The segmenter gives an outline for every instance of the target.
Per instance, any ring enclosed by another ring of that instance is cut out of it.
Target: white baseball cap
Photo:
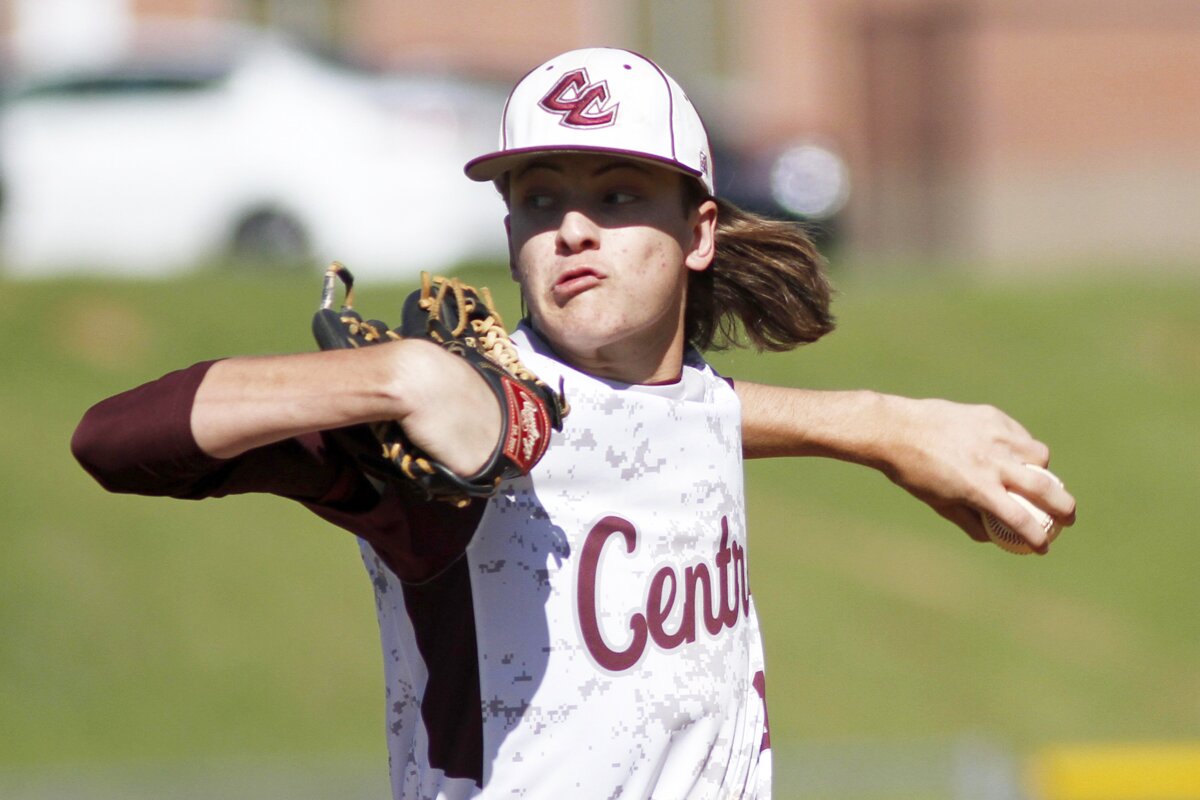
[[[566,52],[535,68],[518,82],[505,104],[498,150],[471,160],[464,169],[469,178],[479,181],[493,180],[532,155],[546,152],[612,153],[670,168],[701,181],[709,194],[715,194],[711,151],[705,129],[698,113],[678,83],[651,60],[630,51],[611,48],[591,48]]]

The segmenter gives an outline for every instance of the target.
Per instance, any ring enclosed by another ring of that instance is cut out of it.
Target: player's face
[[[684,345],[684,311],[688,272],[708,268],[713,256],[716,205],[708,200],[697,208],[685,208],[683,176],[669,170],[615,157],[571,154],[542,157],[514,169],[509,178],[509,234],[512,268],[536,328],[567,362],[594,374],[629,382],[671,381],[679,376]]]

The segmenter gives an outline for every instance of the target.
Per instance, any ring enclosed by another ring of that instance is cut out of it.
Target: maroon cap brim
[[[703,175],[698,171],[673,160],[642,152],[609,148],[572,145],[556,147],[535,147],[494,152],[473,159],[465,165],[464,171],[468,178],[477,181],[487,181],[494,180],[523,162],[539,154],[556,153],[573,153],[589,155],[601,154],[619,156],[669,169],[703,181]]]

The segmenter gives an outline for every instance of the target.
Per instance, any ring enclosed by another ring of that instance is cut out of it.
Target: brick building
[[[845,154],[854,190],[841,218],[847,248],[856,254],[907,263],[969,261],[998,270],[1024,264],[1041,269],[1099,264],[1194,269],[1200,264],[1200,227],[1192,222],[1200,206],[1200,3],[1190,0],[827,0],[529,0],[501,3],[472,0],[3,0],[0,24],[12,34],[16,58],[47,48],[29,40],[60,27],[83,40],[78,14],[87,7],[92,29],[114,41],[137,20],[153,16],[232,17],[284,28],[382,65],[461,69],[511,80],[542,58],[569,47],[596,44],[622,45],[652,55],[688,87],[711,124],[748,151],[770,152],[798,138],[818,138]]]

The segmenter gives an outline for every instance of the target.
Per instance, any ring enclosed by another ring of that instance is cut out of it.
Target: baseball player
[[[679,85],[651,61],[625,50],[591,49],[565,53],[534,69],[516,85],[505,108],[500,148],[467,164],[470,178],[494,182],[505,198],[513,275],[529,314],[512,336],[525,365],[568,398],[570,414],[533,470],[462,506],[416,500],[386,482],[370,480],[329,432],[360,423],[396,419],[413,441],[457,473],[470,474],[492,451],[500,424],[496,399],[463,361],[429,342],[407,339],[355,350],[224,360],[194,365],[102,402],[87,413],[72,442],[79,461],[109,490],[197,498],[255,491],[290,497],[357,536],[376,595],[385,667],[389,751],[394,797],[768,798],[771,766],[762,648],[751,587],[742,479],[743,456],[828,455],[871,464],[980,539],[978,509],[992,510],[1043,550],[1045,535],[1007,498],[1005,488],[1018,488],[1068,524],[1074,514],[1071,495],[1020,468],[1023,462],[1046,464],[1048,449],[995,409],[854,393],[823,393],[731,382],[716,373],[700,355],[737,321],[757,344],[782,349],[816,339],[833,327],[820,260],[802,233],[740,212],[713,199],[712,167],[705,127]]]

